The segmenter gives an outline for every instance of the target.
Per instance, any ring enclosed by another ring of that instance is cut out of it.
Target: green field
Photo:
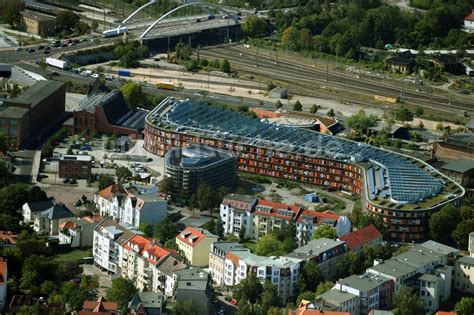
[[[54,258],[54,260],[60,262],[64,262],[79,261],[86,257],[91,257],[92,255],[92,250],[90,249],[78,249],[67,253],[59,254]]]

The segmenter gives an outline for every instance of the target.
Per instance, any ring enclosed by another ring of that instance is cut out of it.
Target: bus
[[[165,82],[160,82],[156,84],[156,87],[160,89],[170,90],[174,90],[175,88],[174,84],[173,83]]]

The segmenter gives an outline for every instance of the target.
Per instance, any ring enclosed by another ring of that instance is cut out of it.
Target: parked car
[[[67,184],[68,182],[69,184],[70,180],[69,178],[65,178],[63,181],[63,183]]]
[[[29,48],[28,51],[28,53],[34,53],[35,51],[35,49],[31,48]]]
[[[17,47],[16,46],[15,51],[22,51],[23,50],[22,47]]]
[[[44,46],[43,45],[39,45],[38,48],[40,50],[44,49]]]
[[[75,179],[71,179],[69,182],[69,184],[77,184],[77,180]]]

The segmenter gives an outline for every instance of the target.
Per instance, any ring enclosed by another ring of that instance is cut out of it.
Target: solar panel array
[[[270,123],[265,120],[260,120],[238,112],[218,107],[201,104],[187,100],[185,101],[177,101],[162,117],[158,117],[160,113],[155,111],[149,119],[157,123],[158,118],[169,124],[176,125],[181,132],[187,129],[209,134],[217,138],[231,139],[237,142],[241,142],[251,145],[268,147],[273,149],[348,162],[373,162],[382,166],[387,171],[387,181],[383,181],[384,187],[388,187],[389,191],[384,194],[396,203],[415,203],[438,194],[443,190],[443,182],[415,165],[412,160],[402,155],[368,145],[307,130]],[[374,180],[374,170],[369,179]]]

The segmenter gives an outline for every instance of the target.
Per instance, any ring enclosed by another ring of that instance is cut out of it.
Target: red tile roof
[[[101,197],[110,201],[112,201],[113,197],[120,194],[126,195],[127,193],[126,189],[120,184],[114,184],[100,191],[99,191],[98,195]]]
[[[90,223],[98,223],[102,221],[103,219],[104,218],[98,215],[93,215],[91,216],[87,216],[80,218]]]
[[[60,229],[71,229],[76,228],[77,225],[73,222],[68,220],[61,224],[59,226]]]
[[[2,257],[0,257],[0,284],[2,284],[2,285],[6,282],[7,278],[7,260]]]
[[[135,247],[138,247],[138,253],[146,258],[151,264],[155,265],[162,259],[169,255],[171,253],[167,250],[162,248],[156,244],[155,244],[153,240],[144,237],[140,235],[135,235],[124,245],[124,249],[130,250],[134,250]]]
[[[435,314],[438,315],[456,315],[456,312],[452,311],[454,312],[440,311],[439,311]]]
[[[300,306],[294,311],[290,309],[288,311],[288,315],[350,315],[350,313],[346,312],[319,310],[311,309],[307,309],[308,305],[306,304],[309,304],[308,301],[303,300],[300,304]]]
[[[288,219],[294,217],[296,217],[301,209],[301,207],[296,205],[290,205],[283,203],[274,202],[261,199],[258,199],[256,206],[256,208],[255,214],[258,215],[266,216],[279,217],[284,219]],[[293,212],[293,216],[283,216],[277,213],[276,212],[276,211],[281,209],[288,210]],[[260,204],[260,206],[265,206],[270,207],[272,208],[271,212],[259,211],[257,208]]]
[[[10,231],[0,231],[0,245],[3,244],[5,244],[16,245],[17,241],[17,235],[13,233]]]
[[[177,238],[176,239],[181,241],[193,247],[200,243],[201,241],[212,234],[206,230],[202,229],[196,229],[192,227],[188,227],[175,237]]]
[[[349,249],[357,248],[369,242],[382,237],[382,235],[377,229],[374,225],[370,225],[353,232],[352,232],[343,236],[339,237],[340,240],[346,242]]]
[[[304,216],[310,216],[314,217],[315,223],[319,224],[322,220],[327,219],[333,220],[337,221],[340,217],[341,216],[337,215],[330,211],[320,212],[313,210],[303,210],[301,214],[298,217],[297,222],[301,222]]]
[[[239,265],[239,261],[240,259],[237,255],[233,254],[230,250],[226,255],[226,259],[227,259],[231,260],[234,265],[234,266],[238,266]]]
[[[107,302],[102,296],[99,300],[95,301],[84,301],[83,305],[83,309],[84,310],[79,313],[80,315],[91,314],[117,314],[117,312],[118,306],[116,302]]]
[[[474,9],[469,15],[464,18],[465,22],[466,21],[474,22]]]

